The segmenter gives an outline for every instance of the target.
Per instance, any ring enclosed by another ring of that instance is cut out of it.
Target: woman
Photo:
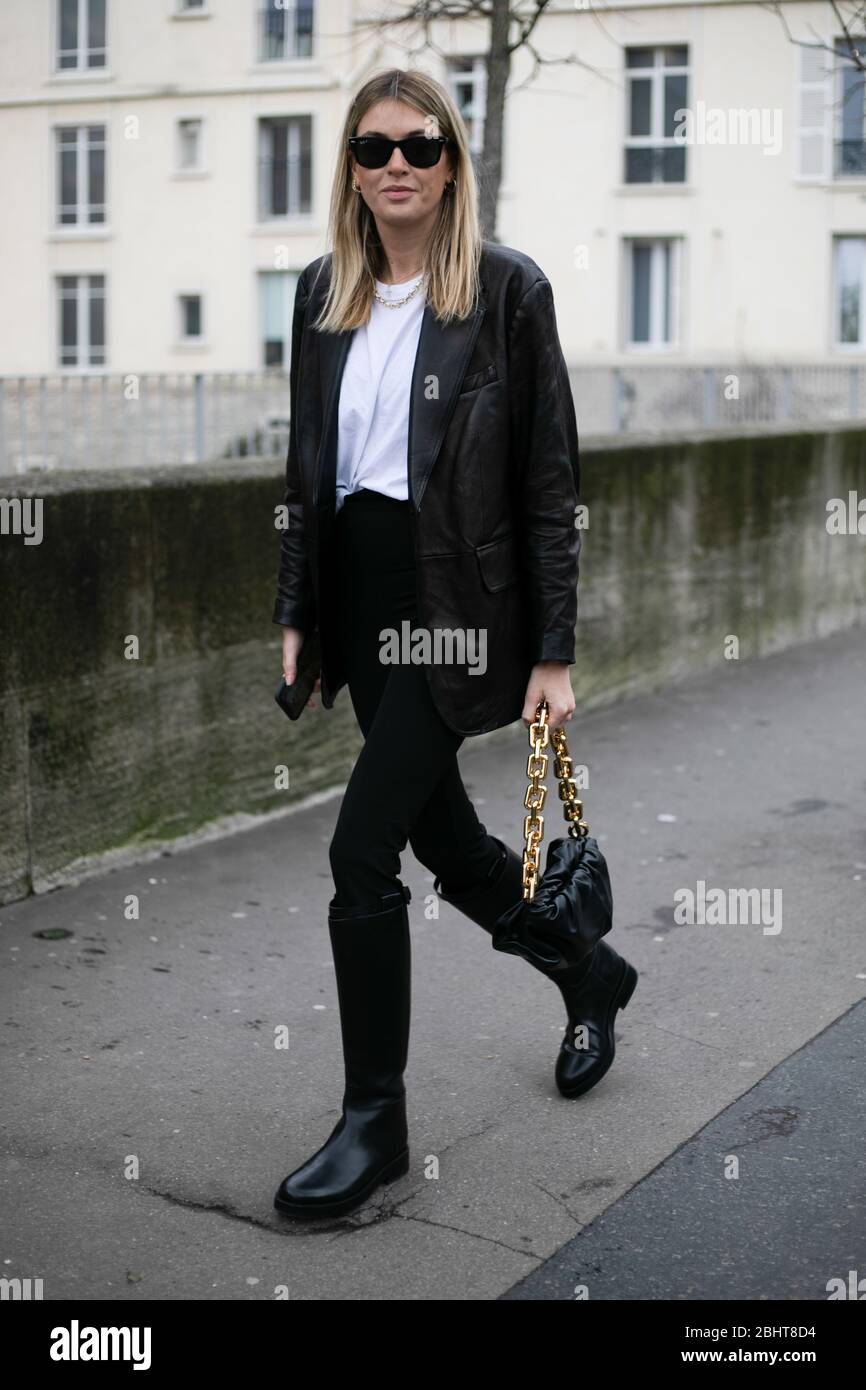
[[[274,1202],[291,1216],[340,1215],[409,1169],[405,1089],[410,1013],[409,891],[398,878],[405,845],[434,873],[436,891],[485,930],[522,895],[522,857],[485,830],[462,784],[456,754],[464,738],[523,719],[528,729],[539,700],[547,699],[552,730],[571,718],[579,538],[575,523],[579,478],[575,414],[548,281],[529,256],[480,239],[474,174],[463,123],[446,89],[421,72],[391,70],[367,80],[350,105],[340,143],[329,218],[333,252],[312,262],[299,278],[293,321],[290,442],[275,622],[282,625],[284,679],[294,682],[300,648],[311,633],[321,644],[320,690],[327,709],[345,683],[365,741],[346,788],[329,852],[336,893],[329,904],[329,930],[337,979],[345,1073],[343,1114],[324,1146],[282,1182]],[[561,1094],[580,1095],[604,1075],[614,1056],[613,1019],[633,987],[633,970],[604,941],[561,987],[570,1020],[555,1069]]]

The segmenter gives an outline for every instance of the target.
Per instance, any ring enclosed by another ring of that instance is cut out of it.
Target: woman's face
[[[378,169],[365,169],[359,165],[350,150],[350,162],[354,178],[362,191],[355,197],[363,197],[377,222],[391,229],[410,229],[417,232],[432,229],[446,181],[453,177],[454,169],[448,150],[444,149],[437,164],[430,168],[417,168],[408,163],[396,145],[386,165]],[[435,119],[401,101],[383,100],[369,109],[358,125],[356,135],[380,134],[393,139],[401,139],[410,135],[440,135]]]

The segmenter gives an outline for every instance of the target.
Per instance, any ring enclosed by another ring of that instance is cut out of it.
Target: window
[[[179,0],[178,8],[182,12],[186,12],[200,10],[205,7],[205,0]]]
[[[837,56],[837,114],[834,147],[834,173],[840,177],[866,175],[866,141],[863,134],[866,129],[866,106],[864,102],[864,73],[854,63],[851,52],[853,46],[861,60],[866,59],[866,40],[849,44],[844,38],[837,38],[835,44]]]
[[[58,226],[83,226],[105,224],[106,218],[105,183],[106,161],[106,143],[105,126],[62,127],[55,130],[56,158],[56,221]]]
[[[58,71],[97,69],[106,67],[106,0],[57,0],[57,67]]]
[[[836,237],[834,263],[834,346],[866,348],[866,237],[861,236],[849,237]]]
[[[280,272],[266,271],[259,273],[260,356],[261,366],[289,370],[291,363],[291,330],[295,292],[299,272]]]
[[[310,214],[312,208],[311,187],[311,138],[312,118],[307,116],[280,118],[262,118],[259,124],[259,219]]]
[[[801,44],[798,49],[798,84],[795,139],[796,164],[795,175],[799,180],[825,182],[834,179],[866,179],[866,77],[854,62],[852,51],[855,41],[828,37],[825,43]],[[866,61],[866,38],[856,40],[856,50],[861,60]]]
[[[468,130],[470,148],[474,162],[479,160],[483,151],[484,129],[486,102],[486,61],[483,57],[453,58],[448,65],[448,80],[451,93]]]
[[[269,0],[259,12],[259,62],[276,61],[312,56],[313,48],[314,0]]]
[[[201,294],[183,294],[179,296],[180,316],[180,336],[183,341],[200,340],[203,336],[203,306]]]
[[[677,345],[678,327],[679,238],[652,239],[636,238],[626,240],[627,311],[628,315],[626,339],[628,347],[661,348]]]
[[[106,360],[105,323],[106,319],[105,300],[105,275],[63,275],[57,278],[59,338],[59,362],[61,367],[105,366]]]
[[[626,73],[627,105],[624,183],[669,183],[684,182],[686,177],[686,146],[675,141],[676,112],[688,106],[688,47],[684,45],[661,47],[631,47],[626,49]]]
[[[203,167],[202,136],[202,120],[197,118],[190,118],[178,120],[177,165],[180,172],[200,171]]]

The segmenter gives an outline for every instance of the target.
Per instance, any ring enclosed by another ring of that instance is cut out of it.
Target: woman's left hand
[[[544,698],[548,703],[548,725],[550,730],[558,729],[571,717],[576,706],[570,680],[568,663],[560,661],[550,661],[535,665],[532,670],[527,689],[522,717],[527,729],[535,721],[537,704]]]

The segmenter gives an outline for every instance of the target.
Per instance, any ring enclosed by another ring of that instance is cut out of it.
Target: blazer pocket
[[[520,576],[515,537],[510,534],[497,540],[475,548],[475,552],[484,586],[491,592],[497,592],[516,582]]]
[[[498,380],[498,375],[495,363],[491,362],[485,367],[466,376],[461,385],[459,394],[464,394],[477,389]]]

